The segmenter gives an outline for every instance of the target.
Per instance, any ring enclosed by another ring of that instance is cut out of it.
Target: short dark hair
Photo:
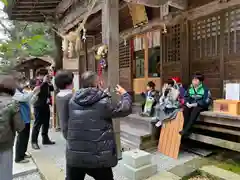
[[[57,88],[61,90],[61,89],[65,89],[67,86],[72,84],[73,82],[73,80],[74,76],[72,72],[67,71],[63,70],[59,70],[56,74],[55,78],[54,82],[55,80],[55,84]]]
[[[48,70],[44,68],[41,68],[36,71],[36,76],[42,75],[43,76],[47,75],[48,74]]]
[[[175,83],[173,79],[168,79],[167,84],[173,86],[174,86]]]
[[[153,81],[149,81],[147,84],[147,86],[148,86],[153,89],[155,89],[155,83]]]
[[[87,71],[85,72],[81,75],[81,79],[80,84],[81,82],[81,87],[84,88],[94,87],[97,85],[95,84],[97,79],[97,74],[95,72],[91,71]]]
[[[203,82],[205,79],[204,75],[202,73],[198,72],[197,72],[193,75],[194,76],[192,77],[197,79],[201,82]]]

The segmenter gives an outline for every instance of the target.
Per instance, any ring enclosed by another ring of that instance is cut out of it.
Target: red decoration
[[[172,77],[172,81],[173,80],[178,84],[182,83],[181,82],[181,81],[180,77]]]

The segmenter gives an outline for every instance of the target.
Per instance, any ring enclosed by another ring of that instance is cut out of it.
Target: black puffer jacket
[[[120,117],[127,116],[131,111],[131,98],[129,94],[124,94],[121,101],[116,108],[113,107],[110,98],[107,94],[100,90],[96,88],[88,88],[78,90],[70,101],[69,106],[69,117],[67,137],[67,151],[66,156],[68,165],[75,167],[90,168],[94,168],[113,167],[117,165],[117,161],[116,146],[112,123],[112,117]]]

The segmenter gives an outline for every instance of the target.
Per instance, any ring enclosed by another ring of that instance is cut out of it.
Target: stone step
[[[152,135],[148,132],[142,129],[137,129],[134,127],[133,127],[125,122],[121,122],[120,125],[121,133],[121,145],[125,152],[127,150],[137,149],[135,148],[146,150],[151,149],[157,146],[157,141],[152,139]]]
[[[137,114],[141,113],[142,111],[142,104],[140,103],[133,103],[132,106],[132,113]]]
[[[128,140],[121,137],[121,147],[123,152],[135,149],[139,147],[139,144],[136,144],[130,141],[128,141]]]
[[[129,140],[130,141],[134,142],[138,144],[140,144],[144,142],[150,141],[151,139],[151,133],[143,129],[139,129],[134,126],[131,124],[129,124],[125,122],[120,122],[120,127],[121,137]]]
[[[122,151],[127,151],[132,150],[137,148],[141,150],[144,150],[148,152],[156,152],[157,150],[158,141],[156,140],[152,141],[151,139],[151,141],[140,144],[137,144],[133,142],[126,140],[128,139],[122,138],[121,139],[121,145]]]
[[[141,129],[146,131],[150,133],[152,133],[154,127],[151,123],[152,118],[150,117],[143,117],[138,114],[130,114],[129,116],[122,118],[121,117],[121,122],[125,122],[130,125],[136,129]]]

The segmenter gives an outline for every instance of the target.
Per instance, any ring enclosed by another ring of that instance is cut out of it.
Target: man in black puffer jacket
[[[96,73],[89,71],[81,75],[81,84],[82,88],[75,93],[69,103],[69,119],[66,126],[62,126],[67,128],[67,149],[66,153],[67,165],[67,180],[84,180],[85,174],[92,176],[95,180],[113,180],[113,174],[111,168],[117,165],[117,151],[112,122],[112,118],[127,116],[131,111],[131,105],[132,101],[130,95],[121,86],[117,85],[116,92],[121,96],[121,100],[116,107],[113,107],[110,96],[98,87],[98,78]]]

